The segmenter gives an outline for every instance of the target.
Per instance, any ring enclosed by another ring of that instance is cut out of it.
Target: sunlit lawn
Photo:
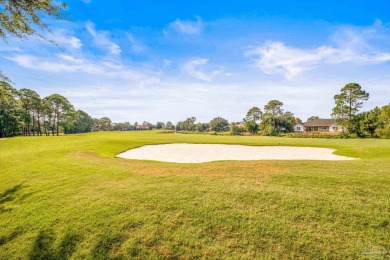
[[[389,257],[390,243],[390,140],[366,139],[337,140],[333,139],[303,139],[293,138],[163,134],[158,132],[125,132],[121,133],[98,133],[52,137],[17,137],[0,141],[0,259],[14,259],[37,258],[45,259],[74,258],[227,258],[347,258]],[[130,148],[148,144],[175,143],[216,143],[256,145],[282,145],[328,147],[336,149],[336,154],[361,158],[353,161],[226,161],[198,164],[181,164],[146,161],[138,161],[115,158],[116,154]]]

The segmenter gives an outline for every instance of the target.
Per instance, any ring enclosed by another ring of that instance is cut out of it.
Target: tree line
[[[92,118],[87,112],[75,109],[68,99],[58,94],[53,94],[42,98],[35,91],[25,88],[17,90],[7,82],[0,81],[0,138],[21,135],[28,136],[57,135],[61,132],[66,133],[83,133],[95,131],[110,131],[149,130],[155,129],[199,132],[210,131],[216,132],[229,131],[233,136],[246,132],[263,135],[277,135],[284,133],[292,132],[296,119],[291,111],[284,111],[282,102],[278,100],[271,100],[265,105],[263,110],[257,107],[252,107],[247,113],[243,121],[229,124],[228,120],[221,117],[214,118],[208,123],[197,122],[195,116],[179,122],[175,125],[171,122],[158,122],[154,124],[145,121],[140,124],[136,121],[133,125],[128,122],[114,123],[109,117]],[[351,136],[362,137],[366,136],[375,137],[390,138],[390,104],[381,108],[377,107],[369,111],[359,112],[363,105],[363,101],[368,100],[370,94],[361,89],[360,85],[356,83],[350,83],[341,89],[340,93],[334,96],[335,106],[332,112],[332,116],[343,130],[343,134]],[[307,121],[318,119],[318,116],[311,116]]]
[[[217,117],[213,118],[210,122],[206,123],[202,123],[200,122],[196,123],[196,119],[194,116],[183,121],[179,121],[176,125],[176,130],[179,131],[194,131],[198,132],[211,131],[216,132],[229,131],[229,122],[228,120],[221,117]]]
[[[141,123],[136,122],[133,124],[126,122],[114,123],[109,117],[93,118],[86,112],[81,110],[76,110],[66,97],[57,94],[53,94],[43,98],[36,92],[25,88],[17,90],[9,83],[4,81],[0,81],[0,138],[20,135],[27,136],[58,135],[61,133],[70,134],[91,132],[98,131],[113,131],[148,130],[158,129],[162,130],[195,131],[201,132],[206,130],[219,131],[228,130],[228,120],[218,117],[205,124],[195,124],[196,119],[193,117],[182,122],[178,122],[176,126],[170,121],[165,123],[161,122],[154,124],[145,121]]]
[[[284,111],[283,106],[283,102],[276,100],[270,100],[264,107],[263,111],[257,107],[253,107],[247,112],[246,116],[243,120],[244,125],[231,124],[231,134],[239,134],[244,131],[254,134],[269,135],[277,135],[282,132],[292,132],[295,122],[295,118],[292,112],[288,111]]]
[[[390,104],[382,107],[383,108],[376,107],[370,111],[358,112],[363,106],[363,102],[368,100],[370,94],[360,88],[362,87],[356,83],[349,83],[341,89],[340,93],[334,96],[335,106],[332,111],[332,116],[335,120],[336,124],[341,128],[343,136],[360,137],[373,137],[390,138]],[[230,127],[231,134],[237,135],[245,131],[253,134],[270,135],[277,135],[283,132],[293,132],[296,120],[292,112],[282,110],[283,103],[277,100],[270,100],[264,107],[263,111],[257,107],[253,107],[247,112],[246,116],[243,120],[243,125],[232,123]],[[310,116],[307,121],[319,119],[319,116]],[[298,119],[301,124],[302,120]]]
[[[336,122],[342,129],[345,134],[358,137],[367,137],[365,136],[373,137],[390,138],[390,104],[386,105],[381,108],[377,107],[369,111],[359,112],[359,111],[363,106],[363,102],[369,100],[369,93],[363,90],[361,86],[357,83],[349,83],[342,88],[339,94],[334,95],[335,106],[332,111],[332,117],[335,118]]]
[[[42,99],[35,91],[25,88],[17,90],[8,83],[0,80],[0,137],[3,137],[19,135],[48,135],[51,133],[52,135],[59,134],[60,127],[65,127],[76,117],[76,113],[73,107],[65,97],[57,94],[53,94]]]
[[[72,133],[83,133],[95,131],[121,131],[137,129],[138,122],[132,125],[128,122],[120,123],[113,123],[107,116],[99,119],[91,117],[87,112],[80,110],[76,110],[66,97],[58,94],[53,94],[43,98],[35,91],[25,88],[17,90],[9,83],[4,81],[0,81],[0,138],[20,135],[27,136],[58,135],[63,132],[67,134]],[[144,125],[150,125],[152,130],[155,127],[145,121]]]
[[[282,107],[283,103],[277,100],[271,100],[264,107],[264,112],[257,107],[253,107],[247,112],[246,116],[243,120],[243,124],[240,122],[232,122],[229,126],[229,121],[221,117],[214,118],[208,123],[196,122],[196,117],[190,117],[183,121],[179,121],[176,126],[176,131],[187,131],[200,132],[209,131],[216,132],[229,131],[233,135],[237,135],[243,132],[249,132],[253,134],[271,135],[275,135],[281,132],[292,132],[295,121],[295,116],[289,111],[284,111]]]

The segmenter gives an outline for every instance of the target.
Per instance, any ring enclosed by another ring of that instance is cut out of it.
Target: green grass
[[[118,258],[307,258],[389,258],[390,242],[390,140],[364,139],[307,139],[289,138],[165,134],[154,132],[125,132],[121,133],[98,133],[52,137],[22,137],[0,140],[0,259],[56,259],[77,258],[97,259]],[[328,147],[336,149],[336,154],[361,158],[354,161],[226,161],[198,164],[180,164],[146,161],[138,161],[115,158],[116,154],[129,148],[162,143],[215,143],[257,145],[278,145]]]

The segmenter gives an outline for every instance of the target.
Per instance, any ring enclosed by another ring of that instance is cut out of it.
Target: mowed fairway
[[[18,137],[0,141],[0,259],[15,259],[38,258],[44,259],[87,258],[244,258],[347,258],[388,257],[390,248],[390,140],[360,139],[343,140],[282,138],[274,137],[247,137],[165,134],[157,132],[123,132],[119,133],[97,133],[51,137]],[[337,149],[336,154],[360,158],[352,161],[224,161],[196,164],[181,164],[120,159],[114,156],[130,148],[159,143],[210,143],[256,145],[277,145],[327,147]]]

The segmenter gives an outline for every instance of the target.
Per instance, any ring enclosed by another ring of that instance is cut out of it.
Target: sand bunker
[[[334,155],[334,149],[324,148],[302,147],[278,146],[255,146],[233,145],[209,144],[164,144],[162,145],[149,145],[138,148],[132,149],[117,155],[117,157],[129,159],[145,160],[149,160],[180,163],[198,163],[225,160],[354,160],[354,158],[342,156]]]

